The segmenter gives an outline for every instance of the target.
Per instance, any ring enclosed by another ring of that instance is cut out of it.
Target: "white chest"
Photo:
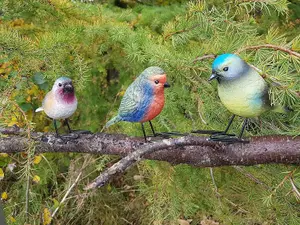
[[[75,98],[75,101],[71,103],[65,103],[63,104],[59,102],[57,102],[51,105],[51,107],[44,107],[44,110],[47,115],[51,118],[56,119],[65,119],[73,115],[77,108],[77,101]]]

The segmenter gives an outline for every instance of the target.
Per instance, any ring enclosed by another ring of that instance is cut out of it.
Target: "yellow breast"
[[[266,83],[260,75],[255,72],[250,71],[250,73],[233,81],[221,82],[218,86],[218,93],[221,101],[228,110],[234,114],[244,117],[254,117],[258,116],[267,110],[261,97],[266,87]]]

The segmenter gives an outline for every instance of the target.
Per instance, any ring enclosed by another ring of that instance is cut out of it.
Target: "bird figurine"
[[[211,140],[234,142],[247,142],[242,140],[244,130],[247,124],[248,118],[258,117],[265,112],[271,110],[282,113],[286,113],[287,109],[278,105],[272,105],[268,93],[269,89],[268,85],[258,72],[237,55],[233,54],[222,54],[215,59],[212,65],[212,73],[209,79],[209,81],[216,79],[218,83],[218,94],[222,103],[233,115],[224,131],[211,131]],[[230,134],[226,135],[236,115],[245,118],[240,133],[238,137],[231,137],[235,135]],[[210,133],[200,130],[192,132],[196,133]]]
[[[70,133],[72,132],[68,122],[68,118],[73,115],[77,108],[77,99],[75,95],[75,90],[72,83],[71,79],[67,77],[59,77],[55,82],[52,88],[52,90],[47,93],[42,103],[42,107],[40,107],[34,112],[44,111],[48,117],[52,118],[54,125],[57,137],[59,136],[58,129],[57,130],[56,120],[60,119],[64,119]]]
[[[119,107],[118,114],[106,123],[106,128],[120,121],[136,122],[140,122],[142,127],[143,134],[146,142],[147,141],[147,137],[145,132],[144,125],[148,120],[154,137],[160,134],[155,133],[153,126],[151,122],[156,116],[160,114],[164,106],[165,101],[164,96],[164,89],[170,87],[170,86],[167,82],[166,74],[162,68],[153,66],[144,70],[127,89],[122,99]]]

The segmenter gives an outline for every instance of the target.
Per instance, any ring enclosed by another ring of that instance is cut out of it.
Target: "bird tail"
[[[285,107],[279,105],[275,105],[272,107],[272,111],[283,114],[286,114],[293,111],[291,108],[285,106]]]
[[[107,128],[112,125],[120,121],[121,121],[121,117],[118,115],[114,117],[106,123],[105,127]]]
[[[35,112],[39,112],[45,110],[41,107],[40,107],[36,109]]]

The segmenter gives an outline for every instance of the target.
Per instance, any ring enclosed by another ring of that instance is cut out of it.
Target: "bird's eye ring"
[[[62,85],[60,82],[59,84],[58,84],[60,88]]]
[[[156,80],[154,81],[156,85],[157,84],[159,83],[159,80]]]
[[[224,67],[223,70],[224,71],[228,71],[229,68],[228,67]]]

